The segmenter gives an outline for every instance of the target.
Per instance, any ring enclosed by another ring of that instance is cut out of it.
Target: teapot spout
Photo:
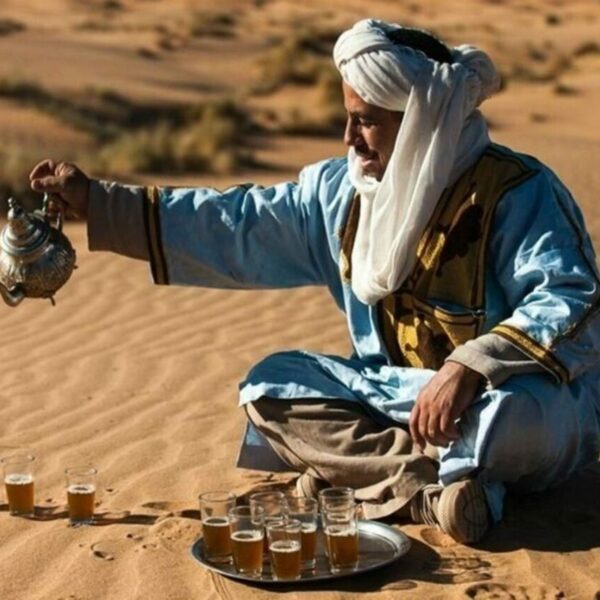
[[[14,307],[21,303],[21,301],[25,298],[25,294],[21,286],[17,285],[10,289],[7,288],[4,284],[0,283],[0,294],[7,305]]]

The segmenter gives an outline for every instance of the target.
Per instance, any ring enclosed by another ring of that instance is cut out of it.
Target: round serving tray
[[[325,554],[323,544],[323,536],[319,535],[317,544],[316,557],[316,566],[314,570],[303,572],[300,579],[291,581],[280,581],[273,579],[269,562],[265,561],[262,575],[258,577],[251,577],[237,572],[232,564],[218,565],[208,562],[204,555],[203,538],[198,540],[191,546],[191,554],[202,566],[214,572],[236,579],[255,583],[274,584],[290,584],[323,580],[328,580],[351,576],[373,570],[382,567],[395,561],[408,552],[411,545],[410,539],[404,533],[385,524],[375,521],[358,521],[359,545],[359,561],[356,570],[334,573],[330,572],[328,560]]]

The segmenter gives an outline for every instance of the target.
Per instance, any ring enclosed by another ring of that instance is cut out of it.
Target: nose
[[[355,145],[358,134],[359,136],[357,125],[350,115],[347,118],[344,134],[344,144],[349,147]]]

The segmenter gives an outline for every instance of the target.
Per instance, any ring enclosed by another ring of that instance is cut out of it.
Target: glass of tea
[[[255,577],[260,577],[262,573],[263,557],[264,519],[265,511],[260,505],[250,506],[246,505],[232,508],[228,513],[230,523],[233,560],[236,569],[239,573]]]
[[[280,521],[284,519],[287,513],[287,505],[285,495],[279,491],[267,491],[263,492],[258,492],[251,494],[249,498],[250,506],[254,507],[259,506],[264,509],[265,529],[268,523]],[[268,547],[266,531],[265,532],[263,547],[263,552],[268,558]]]
[[[266,528],[270,555],[272,573],[275,580],[294,580],[300,578],[301,570],[301,522],[296,519],[287,519],[280,521],[272,521],[266,524]]]
[[[337,573],[355,570],[358,564],[359,550],[359,540],[356,513],[356,506],[344,501],[337,504],[333,502],[327,504],[321,513],[331,573]]]
[[[232,559],[231,531],[228,512],[235,507],[236,497],[233,493],[225,491],[211,491],[200,494],[199,500],[203,534],[205,556],[208,561],[219,564],[230,563]]]
[[[314,570],[316,562],[315,558],[317,541],[318,517],[318,503],[314,498],[296,497],[288,497],[287,500],[289,518],[298,520],[301,524],[301,561],[303,570]]]
[[[82,526],[91,524],[93,521],[98,470],[92,466],[76,466],[65,469],[66,484],[69,518],[69,524],[72,526]]]
[[[4,481],[9,509],[10,515],[25,516],[32,516],[34,513],[34,482],[33,467],[35,458],[32,454],[24,453],[18,453],[13,455],[2,458]]]

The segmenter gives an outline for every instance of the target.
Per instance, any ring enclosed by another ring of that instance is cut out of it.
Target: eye
[[[376,123],[368,118],[360,117],[358,120],[359,124],[363,127],[365,127],[369,128],[376,125]]]

